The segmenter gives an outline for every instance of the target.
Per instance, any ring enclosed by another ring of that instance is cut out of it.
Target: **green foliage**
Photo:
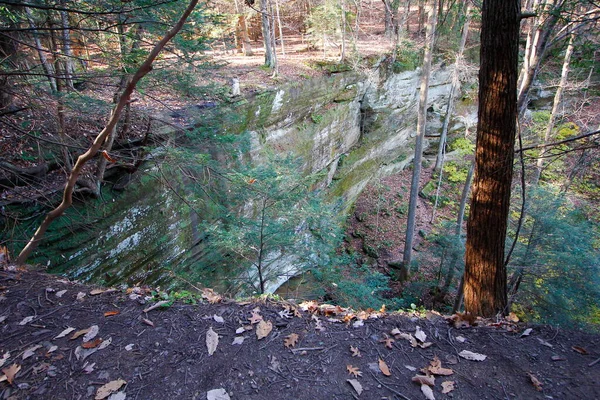
[[[406,71],[412,71],[422,64],[422,60],[423,54],[422,50],[416,49],[414,43],[409,40],[402,40],[402,42],[397,46],[396,51],[396,57],[395,61],[393,65],[393,72],[398,73]]]
[[[448,181],[455,183],[465,182],[468,174],[468,166],[463,166],[456,162],[448,162],[444,167],[444,171],[447,175]]]
[[[323,120],[323,116],[319,114],[311,114],[310,118],[313,123],[318,124],[322,122]]]
[[[462,137],[458,137],[450,143],[450,151],[458,151],[460,155],[464,156],[473,154],[475,150],[475,144],[470,140],[466,138]]]
[[[528,214],[530,218],[525,225],[510,266],[515,278],[523,275],[516,300],[519,308],[530,320],[556,324],[575,325],[585,323],[593,323],[597,318],[597,311],[600,306],[600,255],[598,247],[600,238],[598,228],[573,204],[562,194],[540,189],[530,195]]]

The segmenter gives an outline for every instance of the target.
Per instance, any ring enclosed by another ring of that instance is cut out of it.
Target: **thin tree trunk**
[[[506,285],[505,242],[510,202],[516,134],[518,50],[520,11],[520,0],[488,0],[483,3],[482,16],[479,85],[479,106],[477,132],[476,165],[469,219],[467,225],[467,234],[464,297],[466,310],[474,315],[489,317],[506,312],[507,300]]]
[[[346,38],[346,19],[345,4],[345,0],[340,0],[341,2],[341,21],[342,39],[340,55],[340,63],[344,61],[345,60]]]
[[[277,24],[279,33],[279,38],[281,42],[281,47],[282,57],[285,57],[284,39],[283,34],[283,30],[280,16],[279,1],[280,0],[275,0]]]
[[[276,66],[276,61],[274,48],[274,44],[272,40],[272,34],[271,21],[269,17],[269,0],[261,0],[261,14],[262,28],[263,40],[265,52],[265,65],[273,70]]]
[[[60,12],[62,32],[62,44],[64,56],[64,66],[63,70],[65,82],[68,91],[74,90],[73,83],[74,68],[73,61],[73,54],[71,46],[70,25],[68,15],[66,11],[61,10]],[[67,3],[67,1],[62,1],[61,5],[65,6]]]
[[[470,14],[470,3],[466,2],[464,8],[464,12],[466,17],[462,32],[461,41],[454,65],[451,88],[450,90],[447,108],[440,137],[438,151],[434,171],[440,171],[442,167],[449,125],[454,109],[454,102],[456,94],[460,88],[460,84],[459,73],[468,34],[471,17]]]
[[[557,90],[554,97],[553,105],[549,121],[548,121],[546,130],[543,141],[543,145],[549,142],[553,131],[562,97],[563,92],[568,80],[569,68],[571,58],[574,48],[575,33],[573,32],[570,36],[568,45],[564,56],[561,77]],[[537,160],[536,167],[532,181],[532,185],[537,185],[539,181],[544,164],[546,151],[542,149],[540,156]]]
[[[421,77],[419,106],[417,126],[417,132],[414,161],[408,212],[406,234],[402,265],[403,269],[407,272],[410,267],[412,260],[412,251],[414,236],[417,204],[421,171],[421,164],[423,148],[423,144],[426,128],[427,104],[429,81],[431,68],[432,52],[435,39],[436,18],[437,8],[433,7],[431,11],[427,34],[423,68]]]
[[[47,59],[46,54],[42,46],[38,31],[30,8],[25,7],[26,14],[29,25],[32,30],[34,41],[36,51],[40,60],[40,62],[49,82],[50,87],[52,92],[57,92],[56,82],[54,69]]]
[[[189,16],[197,4],[199,0],[191,0],[180,19],[174,26],[154,47],[144,62],[137,71],[121,95],[118,102],[113,111],[111,117],[104,128],[95,139],[91,147],[83,154],[79,156],[76,163],[69,176],[64,189],[62,201],[56,208],[49,212],[33,236],[20,253],[16,260],[16,265],[23,265],[31,253],[35,250],[42,239],[48,227],[55,219],[60,217],[72,204],[72,197],[76,182],[84,166],[89,160],[95,156],[110,132],[116,125],[122,111],[126,104],[130,101],[130,97],[139,81],[147,74],[151,71],[153,62],[165,46],[181,29]]]
[[[418,7],[418,32],[419,36],[421,35],[423,30],[425,26],[425,12],[426,0],[419,0]]]

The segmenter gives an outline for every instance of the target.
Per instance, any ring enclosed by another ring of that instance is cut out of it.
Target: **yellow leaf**
[[[299,338],[298,334],[294,333],[293,333],[289,335],[284,339],[284,343],[285,347],[290,348],[291,348],[295,347]]]
[[[391,376],[391,373],[385,361],[380,358],[379,361],[379,367],[382,373],[386,376]]]
[[[348,373],[353,375],[356,377],[362,376],[362,372],[357,368],[359,367],[354,367],[351,365],[347,365],[347,369]]]
[[[9,384],[12,384],[17,373],[21,370],[21,366],[17,364],[12,364],[10,367],[2,369],[2,372],[6,375],[4,376],[6,381],[7,380]],[[0,381],[5,380],[0,378]]]

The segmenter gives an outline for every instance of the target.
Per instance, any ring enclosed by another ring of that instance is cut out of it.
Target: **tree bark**
[[[89,160],[95,156],[110,132],[114,129],[118,121],[122,111],[130,100],[130,97],[139,81],[152,70],[152,64],[158,55],[169,41],[179,32],[197,4],[199,0],[191,0],[189,4],[179,20],[154,47],[141,66],[136,72],[127,86],[121,95],[118,102],[115,107],[109,120],[104,128],[95,139],[91,147],[83,154],[79,156],[75,165],[71,171],[64,189],[62,201],[56,208],[49,212],[33,236],[20,253],[15,262],[18,265],[23,265],[31,253],[35,250],[42,239],[48,227],[55,219],[60,217],[72,204],[72,195],[78,178],[84,166]]]
[[[73,81],[74,70],[73,59],[73,55],[71,43],[70,29],[70,25],[68,15],[66,11],[62,10],[61,9],[60,13],[62,32],[62,44],[64,56],[64,65],[63,70],[66,87],[70,91],[74,90]],[[66,6],[67,1],[64,0],[60,2],[62,6]]]
[[[410,195],[407,221],[406,236],[402,263],[403,269],[407,271],[412,261],[412,249],[413,245],[416,215],[416,208],[418,197],[422,155],[423,151],[423,144],[426,128],[427,101],[429,82],[431,67],[432,51],[434,46],[437,8],[433,7],[431,11],[426,41],[427,44],[425,50],[423,68],[421,75],[419,109],[418,114],[416,143],[413,164],[413,171]]]
[[[39,58],[40,62],[49,82],[50,88],[53,93],[57,91],[55,75],[54,71],[52,67],[47,58],[45,51],[42,46],[38,30],[37,29],[33,15],[29,7],[25,7],[26,16],[33,35],[35,48]]]
[[[276,66],[276,60],[275,49],[272,34],[272,30],[270,17],[269,10],[269,0],[261,0],[261,14],[262,28],[263,40],[265,52],[265,65],[273,70]]]
[[[479,85],[479,103],[476,154],[476,165],[469,219],[467,225],[467,237],[464,294],[466,311],[486,318],[505,313],[507,304],[506,281],[506,268],[504,262],[505,242],[513,172],[514,148],[516,135],[518,51],[520,0],[488,0],[483,2],[482,15]]]

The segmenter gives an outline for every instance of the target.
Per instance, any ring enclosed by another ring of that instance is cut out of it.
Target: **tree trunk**
[[[483,3],[482,16],[479,85],[479,102],[476,155],[476,165],[470,213],[467,225],[467,236],[464,293],[466,311],[479,316],[490,317],[505,313],[507,304],[506,281],[506,269],[504,261],[505,242],[513,172],[514,148],[516,135],[518,50],[520,11],[520,0],[488,0]]]
[[[262,28],[263,40],[265,52],[265,65],[273,70],[276,66],[276,60],[274,44],[272,38],[272,33],[271,22],[269,12],[269,0],[261,0],[261,14]]]
[[[62,45],[64,56],[64,64],[63,71],[65,83],[67,90],[70,91],[74,90],[73,83],[74,68],[73,63],[73,54],[71,44],[70,29],[70,25],[68,15],[66,11],[62,10],[61,9],[60,13],[62,32]],[[63,7],[67,5],[67,1],[62,0],[61,4]]]
[[[412,261],[412,251],[414,236],[416,213],[416,209],[418,197],[424,137],[426,128],[427,104],[428,91],[431,66],[432,52],[435,39],[436,18],[437,8],[433,7],[431,11],[426,41],[427,44],[425,50],[423,68],[420,81],[420,94],[417,127],[417,132],[414,161],[408,212],[406,234],[402,265],[405,270],[409,268]]]
[[[284,39],[283,34],[283,30],[280,15],[279,4],[279,0],[275,0],[276,12],[277,23],[279,34],[279,38],[281,42],[281,47],[282,57],[285,57]]]
[[[33,15],[29,7],[25,7],[26,16],[33,35],[35,48],[39,58],[40,62],[49,82],[52,93],[57,91],[54,69],[47,59],[45,51],[42,46],[39,34],[34,20]]]
[[[426,0],[419,0],[418,7],[418,32],[419,36],[421,35],[424,29],[425,25],[425,12]],[[435,4],[434,7],[432,8],[435,8]]]
[[[574,48],[575,33],[573,32],[570,36],[569,43],[566,50],[563,62],[561,77],[557,90],[554,97],[552,111],[547,126],[543,142],[544,145],[549,142],[553,131],[560,104],[562,100],[562,94],[567,83],[568,78],[570,61]],[[532,185],[537,185],[539,181],[544,164],[546,151],[542,150],[536,164],[536,168],[534,172],[534,176],[532,180]]]
[[[471,16],[470,15],[470,3],[466,2],[464,7],[464,11],[466,18],[463,27],[459,49],[455,60],[451,86],[445,118],[443,124],[438,150],[435,167],[434,170],[439,171],[441,170],[443,162],[445,147],[449,125],[454,109],[454,101],[456,93],[460,88],[459,72],[468,35]]]
[[[104,128],[98,135],[89,149],[83,154],[79,156],[75,165],[70,173],[65,186],[61,203],[54,209],[48,213],[43,221],[30,240],[20,253],[15,262],[18,265],[23,265],[29,256],[37,247],[39,243],[43,238],[47,229],[52,222],[63,214],[72,204],[72,197],[76,182],[85,164],[95,156],[110,132],[116,125],[123,109],[130,100],[130,97],[139,81],[148,73],[152,70],[152,65],[155,59],[165,46],[181,29],[189,16],[197,4],[199,0],[191,0],[183,14],[179,20],[154,47],[143,63],[136,72],[131,80],[121,95],[112,113],[111,117]]]

